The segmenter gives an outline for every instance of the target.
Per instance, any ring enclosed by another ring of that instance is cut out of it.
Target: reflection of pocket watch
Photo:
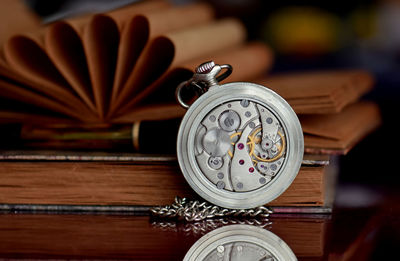
[[[229,225],[212,231],[201,238],[192,246],[185,256],[184,261],[200,260],[204,261],[229,260],[259,260],[282,261],[293,261],[297,259],[293,252],[285,242],[273,233],[265,229],[249,225]]]
[[[232,70],[231,65],[216,65],[212,62],[208,62],[199,66],[191,79],[180,84],[177,89],[176,94],[178,102],[188,110],[183,119],[179,130],[177,142],[177,152],[179,164],[185,178],[190,185],[201,197],[219,206],[238,209],[247,209],[265,204],[273,200],[286,190],[295,178],[301,165],[304,147],[303,134],[298,118],[287,102],[277,94],[264,86],[245,82],[236,82],[219,85],[218,82],[228,76]],[[186,88],[193,88],[199,92],[201,96],[190,106],[182,99],[182,91]]]

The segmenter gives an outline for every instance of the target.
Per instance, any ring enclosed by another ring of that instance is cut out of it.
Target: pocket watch
[[[265,229],[255,226],[238,224],[240,225],[230,225],[219,228],[210,232],[199,239],[189,250],[186,254],[183,260],[188,261],[200,260],[204,261],[225,260],[259,260],[282,261],[295,261],[297,259],[293,252],[290,248],[283,240],[273,233]]]
[[[219,82],[231,74],[233,68],[229,65],[218,65],[211,61],[202,64],[196,68],[194,75],[190,80],[182,82],[176,89],[176,99],[187,111],[183,118],[178,132],[177,143],[177,155],[180,168],[186,180],[195,192],[204,199],[218,206],[234,209],[246,209],[263,205],[275,199],[287,189],[297,175],[303,158],[304,146],[303,134],[300,123],[295,113],[288,103],[278,94],[264,86],[247,82],[234,82],[219,85]],[[191,105],[184,98],[184,92],[195,91],[199,96]]]

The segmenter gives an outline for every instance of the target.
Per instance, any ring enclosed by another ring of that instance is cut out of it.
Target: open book
[[[88,123],[109,122],[132,122],[138,119],[150,119],[173,118],[183,113],[173,99],[175,86],[192,75],[193,66],[211,59],[221,62],[228,62],[236,68],[230,80],[244,80],[253,78],[265,72],[272,65],[272,53],[266,45],[259,43],[246,43],[246,34],[244,26],[237,20],[233,19],[216,20],[210,7],[204,4],[197,4],[175,7],[163,1],[145,1],[103,14],[90,15],[58,22],[45,26],[34,25],[33,20],[20,22],[26,25],[13,26],[16,32],[9,29],[6,36],[0,36],[3,46],[0,62],[0,119],[23,121],[41,120],[57,118],[68,118]],[[6,1],[2,12],[22,12],[19,1]],[[29,32],[23,32],[28,26]]]
[[[219,64],[230,63],[234,69],[227,81],[251,81],[267,86],[285,98],[299,116],[305,136],[306,153],[334,153],[345,154],[360,140],[380,124],[379,110],[375,104],[357,104],[358,99],[372,88],[374,80],[370,73],[360,70],[298,72],[273,75],[265,74],[273,63],[273,54],[266,44],[246,41],[245,27],[236,19],[215,19],[212,8],[204,3],[175,7],[163,1],[146,1],[102,14],[89,15],[58,22],[45,26],[36,25],[33,20],[14,22],[12,28],[2,31],[5,35],[0,35],[3,46],[0,62],[0,122],[14,122],[35,123],[43,127],[45,123],[70,123],[76,127],[78,121],[84,124],[99,124],[130,123],[143,120],[154,120],[179,118],[186,112],[174,100],[175,87],[181,82],[191,77],[193,69],[204,61],[213,60]],[[5,1],[8,5],[2,11],[17,5],[19,1]],[[28,28],[27,34],[20,32]],[[12,19],[5,14],[4,19]]]

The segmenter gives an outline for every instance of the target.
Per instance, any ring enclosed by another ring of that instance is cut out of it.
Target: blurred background
[[[399,144],[398,128],[400,93],[400,0],[328,1],[292,1],[288,0],[272,1],[250,0],[207,0],[215,7],[218,17],[235,16],[242,20],[247,27],[249,40],[260,40],[269,44],[275,53],[275,63],[271,73],[280,73],[298,71],[356,68],[365,69],[373,73],[376,79],[375,89],[363,99],[373,100],[380,105],[384,123],[378,130],[367,137],[346,155],[338,157],[339,175],[336,205],[343,208],[379,206],[383,206],[393,213],[398,213],[399,185],[400,169],[398,152]],[[109,1],[103,0],[61,0],[57,1],[35,0],[24,1],[42,17],[44,22],[49,22],[69,16],[93,11],[99,12],[118,7],[136,1],[130,0]],[[396,233],[387,231],[385,243],[395,249]],[[195,1],[183,0],[173,0],[177,5]],[[393,223],[400,224],[397,219]]]

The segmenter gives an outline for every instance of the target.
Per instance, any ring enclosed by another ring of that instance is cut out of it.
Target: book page
[[[0,45],[2,46],[7,39],[11,36],[15,34],[37,29],[41,26],[40,23],[40,19],[34,12],[30,10],[22,0],[1,0],[0,17]]]
[[[368,72],[360,70],[349,70],[345,71],[322,71],[287,73],[275,75],[271,75],[254,81],[261,84],[275,91],[287,100],[293,107],[296,113],[306,114],[321,113],[332,113],[341,111],[346,106],[354,102],[371,89],[374,82],[373,76]],[[317,103],[318,99],[322,100],[320,105]],[[311,105],[314,101],[315,103]]]
[[[313,167],[308,167],[302,166],[299,171],[299,172],[290,187],[277,198],[266,205],[271,206],[305,206],[309,205],[314,206],[320,206],[324,205],[324,201],[323,184],[325,177],[325,166]]]
[[[149,38],[153,38],[166,32],[179,30],[183,28],[188,28],[208,22],[213,18],[213,11],[209,5],[203,4],[194,4],[180,7],[157,10],[150,12],[143,16],[138,15],[126,22],[121,34],[120,44],[118,52],[117,66],[115,72],[114,84],[112,90],[111,104],[113,105],[116,101],[124,84],[128,81],[128,75],[132,72],[141,52],[143,49]]]
[[[77,110],[76,108],[69,107],[68,105],[61,102],[55,101],[50,97],[45,96],[27,88],[17,86],[13,83],[8,82],[4,80],[0,79],[0,87],[2,91],[2,97],[34,105],[39,107],[44,108],[67,115],[74,118],[87,121],[93,121],[94,118],[92,114],[88,114],[84,111]]]
[[[118,49],[118,53],[115,71],[115,76],[111,93],[110,106],[113,106],[124,84],[127,80],[149,40],[149,31],[150,31],[148,19],[144,16],[140,15],[137,15],[128,22],[122,31],[120,37],[120,45]]]
[[[59,22],[50,26],[45,37],[45,45],[47,53],[54,64],[66,80],[76,92],[79,97],[86,103],[91,110],[95,112],[97,111],[93,96],[93,92],[91,88],[91,82],[87,63],[82,42],[78,33],[70,24],[63,22]]]
[[[21,35],[15,36],[8,40],[4,47],[4,52],[6,60],[9,66],[25,79],[30,82],[29,86],[36,91],[51,97],[70,106],[81,110],[90,114],[89,108],[77,96],[56,68],[43,48],[42,30],[35,35]],[[16,88],[20,88],[18,85]]]
[[[344,154],[361,139],[381,124],[381,118],[378,106],[371,102],[358,102],[347,107],[341,112],[336,114],[320,115],[301,115],[300,120],[305,136],[305,147],[327,149],[334,149],[341,150]]]
[[[110,95],[113,82],[118,50],[120,36],[117,24],[111,18],[104,15],[95,15],[86,26],[84,30],[82,39],[88,66],[97,112],[101,120],[104,119],[108,106],[108,99]]]

